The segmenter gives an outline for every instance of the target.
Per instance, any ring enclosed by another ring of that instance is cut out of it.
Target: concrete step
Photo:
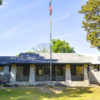
[[[93,80],[91,81],[95,81],[92,83],[95,83],[100,84],[100,71],[91,70],[90,73],[90,78]]]
[[[84,81],[71,81],[70,86],[76,86],[81,87],[88,86],[90,84],[88,82]]]

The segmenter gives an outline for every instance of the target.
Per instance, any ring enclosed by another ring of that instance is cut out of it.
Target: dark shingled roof
[[[17,57],[18,56],[13,56],[3,57],[5,56],[0,57],[0,64],[22,64],[20,63],[24,64],[22,63],[30,64],[28,63],[32,64],[45,63],[46,64],[50,63],[50,54],[48,53],[38,53],[40,54],[32,53],[22,53]],[[88,64],[92,63],[91,60],[92,62],[92,58],[90,57],[85,56],[74,53],[53,53],[52,56],[53,60],[52,58],[52,63],[60,63],[64,64],[62,63],[66,64],[64,63],[68,64],[66,63],[71,64],[77,64],[75,63],[80,64]]]
[[[9,64],[11,61],[12,57],[6,56],[0,56],[0,64]]]

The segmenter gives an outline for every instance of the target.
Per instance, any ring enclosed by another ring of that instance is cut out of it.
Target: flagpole
[[[49,7],[50,15],[50,81],[52,84],[52,11],[51,0],[50,1]]]
[[[50,81],[52,81],[52,17],[50,15]]]

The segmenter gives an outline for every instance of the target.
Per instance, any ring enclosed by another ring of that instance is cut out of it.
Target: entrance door
[[[50,81],[50,67],[49,66],[45,66],[44,69],[44,81]]]

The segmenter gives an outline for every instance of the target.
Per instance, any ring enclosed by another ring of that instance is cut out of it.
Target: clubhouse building
[[[22,53],[18,55],[20,56],[1,56],[0,59],[0,83],[6,83],[12,85],[40,85],[45,84],[47,85],[51,83],[54,85],[58,85],[75,86],[87,86],[90,84],[99,84],[100,82],[100,63],[99,58],[95,58],[77,54],[75,53],[53,53],[52,56],[52,74],[50,74],[50,54],[48,53],[38,53],[40,54],[34,53]]]

